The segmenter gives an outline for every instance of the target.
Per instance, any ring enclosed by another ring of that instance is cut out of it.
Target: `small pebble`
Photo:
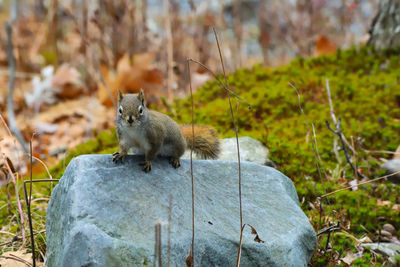
[[[381,230],[380,233],[381,236],[390,237],[388,238],[392,237],[392,234],[389,232],[385,230]],[[377,234],[379,234],[379,231],[377,231]]]
[[[394,226],[390,224],[384,224],[383,226],[383,230],[384,230],[392,234],[393,236],[396,232],[396,230]]]

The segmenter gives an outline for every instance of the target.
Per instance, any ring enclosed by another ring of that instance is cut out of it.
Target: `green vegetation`
[[[233,105],[240,136],[250,136],[263,142],[271,151],[271,158],[282,172],[292,179],[297,189],[303,208],[317,231],[327,225],[328,221],[341,222],[346,231],[358,238],[369,233],[372,240],[375,231],[381,228],[384,223],[392,223],[398,230],[400,225],[399,211],[392,209],[393,205],[400,202],[400,187],[384,181],[362,186],[356,191],[342,191],[321,200],[322,213],[316,199],[326,193],[348,186],[348,182],[356,178],[354,173],[346,162],[343,151],[340,151],[340,164],[336,158],[333,149],[334,135],[326,126],[325,119],[332,123],[326,85],[328,78],[336,117],[341,117],[343,133],[354,147],[358,155],[353,155],[352,160],[365,175],[371,178],[379,177],[384,174],[380,167],[379,157],[390,158],[387,154],[371,153],[366,150],[384,150],[395,151],[400,144],[400,61],[398,51],[374,52],[372,48],[363,47],[338,52],[333,55],[308,59],[298,58],[289,65],[275,69],[266,68],[258,65],[250,69],[241,69],[228,76],[229,87],[252,105],[250,111],[245,103],[234,100]],[[211,81],[194,95],[195,107],[195,123],[212,124],[225,138],[234,136],[228,102],[225,91],[221,89],[217,81]],[[328,263],[334,263],[334,251],[341,253],[352,250],[355,245],[344,241],[349,238],[331,236],[333,250],[324,255],[316,253],[312,264],[324,266]],[[189,98],[176,101],[170,114],[183,123],[191,123],[191,103]],[[289,85],[289,81],[297,88],[301,97],[301,104],[306,117],[301,112],[296,91]],[[314,155],[313,148],[314,136],[311,124],[314,124],[318,155]],[[357,260],[361,265],[369,262],[371,255],[367,252],[365,257]],[[377,206],[377,200],[391,201],[387,206]],[[325,247],[325,241],[321,238],[320,247]],[[319,171],[316,161],[318,157]]]
[[[344,51],[338,50],[336,54],[310,59],[298,58],[289,65],[274,69],[267,68],[257,65],[250,69],[241,69],[228,76],[229,87],[251,104],[252,108],[248,110],[248,105],[233,98],[232,102],[240,136],[250,136],[259,140],[270,149],[272,159],[277,165],[279,170],[292,179],[296,187],[302,207],[317,231],[328,225],[329,220],[334,223],[340,222],[347,235],[332,234],[330,238],[333,249],[324,253],[317,252],[312,261],[312,266],[324,266],[337,263],[338,256],[343,257],[349,251],[356,252],[354,239],[358,239],[367,234],[372,239],[375,231],[381,228],[384,223],[390,223],[400,230],[400,213],[392,208],[395,203],[400,204],[400,187],[385,181],[381,181],[362,186],[356,191],[345,190],[321,199],[321,206],[317,199],[324,194],[348,186],[349,181],[355,179],[354,173],[346,162],[343,151],[339,151],[340,163],[336,157],[333,148],[335,135],[326,128],[325,120],[329,120],[332,125],[328,99],[326,91],[326,79],[328,79],[332,96],[333,105],[336,116],[342,118],[342,129],[349,142],[354,145],[357,155],[352,155],[352,160],[367,177],[374,178],[383,175],[379,158],[390,158],[387,154],[367,151],[394,151],[400,144],[400,60],[398,51],[375,52],[372,48],[363,47]],[[226,92],[221,88],[216,80],[209,82],[200,90],[194,94],[195,108],[194,114],[195,123],[212,125],[221,133],[221,137],[230,137],[234,135]],[[88,153],[112,153],[118,148],[114,130],[98,134],[97,138],[79,146],[51,170],[54,178],[59,178],[70,160],[75,156]],[[190,98],[176,100],[172,106],[166,108],[171,116],[181,123],[191,123],[191,105]],[[378,267],[385,259],[375,259],[368,250],[363,257],[353,262],[354,265],[364,265],[376,260]],[[299,108],[298,96],[289,82],[297,88],[301,97],[301,103],[305,116],[301,112]],[[327,239],[327,235],[321,235],[318,249],[324,249]],[[318,153],[314,155],[313,148],[314,136],[311,123],[315,126],[315,140]],[[5,223],[6,209],[1,209],[0,214],[0,223]],[[385,205],[377,205],[378,200],[390,201]],[[3,193],[0,202],[7,201]]]

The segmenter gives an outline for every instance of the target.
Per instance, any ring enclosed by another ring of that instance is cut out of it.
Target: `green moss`
[[[247,110],[247,104],[233,99],[234,113],[239,130],[239,135],[249,135],[263,142],[271,150],[271,157],[281,171],[293,180],[299,195],[299,199],[304,199],[302,206],[316,229],[319,229],[319,212],[311,208],[309,202],[313,203],[319,195],[345,187],[349,181],[354,179],[354,173],[346,162],[343,152],[339,152],[342,164],[338,163],[332,149],[334,136],[326,127],[325,120],[331,121],[330,110],[325,85],[328,78],[336,117],[342,117],[342,127],[344,135],[356,144],[357,154],[357,166],[369,177],[377,177],[382,175],[379,158],[388,156],[365,152],[361,147],[371,150],[395,150],[399,144],[400,118],[399,74],[400,70],[398,51],[375,52],[372,48],[363,47],[359,49],[353,48],[346,51],[339,50],[333,55],[310,59],[298,58],[289,65],[273,70],[257,65],[250,69],[238,71],[228,76],[229,86],[238,94],[252,105],[252,110]],[[381,180],[377,185],[362,186],[356,191],[343,191],[322,200],[324,211],[322,223],[332,220],[348,220],[350,224],[350,232],[359,238],[368,231],[372,232],[385,222],[400,226],[400,218],[390,206],[376,206],[378,200],[387,200],[392,204],[399,203],[400,187]],[[195,105],[195,123],[211,124],[220,132],[222,137],[234,137],[228,101],[225,92],[220,87],[217,81],[210,81],[194,95]],[[191,123],[190,98],[180,100],[176,100],[169,114],[181,123]],[[312,147],[313,137],[311,123],[314,124],[318,148],[320,173],[317,167]],[[290,82],[300,91],[301,105],[306,116],[307,124],[299,108],[298,97]],[[355,246],[345,242],[335,247],[340,253]],[[365,257],[356,261],[362,265],[368,262],[371,258]],[[326,264],[328,258],[323,258],[322,263]],[[321,262],[320,258],[314,262]]]

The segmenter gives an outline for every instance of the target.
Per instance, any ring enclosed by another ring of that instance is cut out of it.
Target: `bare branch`
[[[163,0],[164,9],[165,21],[166,32],[167,44],[167,76],[168,74],[167,80],[168,100],[171,101],[172,99],[172,88],[174,80],[173,79],[173,44],[171,28],[170,14],[169,9],[169,0]]]
[[[320,230],[317,234],[318,237],[320,235],[328,232],[328,233],[338,230],[342,229],[340,227],[340,222],[337,222],[337,224],[334,224],[324,228]],[[328,223],[331,224],[331,222]]]
[[[31,264],[25,260],[19,257],[12,254],[9,255],[11,256],[4,256],[0,255],[0,258],[9,259],[13,260],[26,264],[28,266],[32,266],[32,264]]]
[[[330,112],[332,119],[333,122],[336,127],[337,123],[337,122],[333,107],[331,96],[330,88],[328,79],[326,79],[326,87],[328,98],[330,108]],[[339,153],[337,147],[337,141],[335,138],[334,143],[334,152],[337,159],[339,163],[341,163],[340,156],[339,158]],[[353,147],[352,147],[344,136],[342,136],[343,140],[350,150],[351,150],[354,155],[357,155],[357,153]]]
[[[188,74],[189,81],[191,100],[191,116],[192,136],[192,140],[190,154],[190,166],[191,182],[192,204],[192,241],[189,254],[187,258],[187,266],[189,262],[192,266],[194,266],[194,245],[195,227],[195,223],[194,216],[195,212],[194,207],[194,185],[193,164],[193,159],[194,137],[194,108],[193,93],[191,81],[190,60],[190,59],[187,60]]]
[[[168,259],[167,266],[170,267],[171,248],[171,231],[172,213],[172,194],[169,195],[169,200],[168,217],[168,242],[167,257]]]
[[[34,240],[33,228],[32,224],[31,213],[30,206],[31,208],[32,189],[32,180],[33,170],[32,172],[33,164],[33,159],[32,155],[33,151],[32,146],[32,138],[30,141],[30,185],[29,198],[27,202],[26,202],[28,214],[29,222],[29,226],[31,235],[31,243],[32,255],[33,267],[36,267],[35,251]],[[34,135],[34,133],[32,136],[33,139]]]
[[[347,148],[347,146],[344,140],[344,135],[342,134],[341,125],[341,119],[339,116],[339,119],[336,125],[336,130],[332,129],[332,128],[327,120],[325,121],[328,128],[331,131],[338,136],[341,142],[343,148],[344,154],[345,152],[346,161],[349,163],[353,170],[359,178],[368,178],[359,171],[357,169],[351,161]]]
[[[7,97],[7,107],[9,126],[10,130],[17,139],[26,154],[28,152],[27,145],[16,123],[15,115],[14,110],[14,105],[13,96],[15,77],[16,65],[14,56],[13,52],[12,33],[12,28],[10,22],[6,22],[7,42],[7,50],[8,62],[10,70],[9,85],[9,91]]]
[[[400,174],[400,171],[398,171],[387,175],[370,180],[356,184],[357,185],[353,185],[340,189],[336,190],[332,192],[322,195],[321,198],[326,197],[330,195],[334,194],[341,191],[347,190],[352,188],[357,187],[361,185],[367,184],[380,180],[385,179],[392,176],[399,174]]]
[[[13,182],[16,194],[16,197],[18,209],[19,212],[21,225],[20,225],[22,233],[23,239],[24,244],[25,242],[25,236],[24,221],[24,217],[22,209],[22,207],[18,192],[17,181],[15,180],[17,180],[12,170],[8,161],[6,159],[5,162],[6,165]]]
[[[312,149],[315,159],[316,164],[318,171],[321,183],[322,183],[325,192],[326,192],[322,177],[321,170],[319,163],[319,158],[320,160],[319,154],[317,150],[318,149],[314,125],[311,123],[314,138],[314,142],[312,142]],[[301,99],[300,94],[296,87],[290,82],[289,81],[289,85],[294,89],[296,93],[298,98],[298,102],[299,108],[303,116],[304,120],[309,132],[311,131],[310,125],[308,122],[307,117],[302,107],[301,103]]]
[[[162,253],[161,233],[161,222],[160,224],[159,222],[155,224],[155,244],[154,259],[153,266],[155,267],[156,265],[157,259],[158,257],[158,266],[161,267],[162,267],[162,256],[161,251]]]
[[[99,59],[96,53],[90,44],[87,38],[80,29],[79,24],[79,23],[76,18],[72,13],[67,10],[65,10],[72,19],[76,26],[76,28],[82,39],[85,45],[91,50],[92,54],[92,56],[99,70],[100,81],[103,85],[105,88],[110,99],[113,104],[114,108],[117,109],[117,104],[111,91],[108,85],[105,80],[105,78],[101,70],[101,64]]]
[[[221,87],[222,87],[227,91],[238,99],[244,102],[248,105],[249,110],[250,109],[253,107],[248,102],[235,93],[226,86],[217,76],[213,71],[202,63],[196,60],[189,58],[188,61],[194,62],[196,63],[205,69],[211,74],[213,75],[216,80],[220,83]]]
[[[234,128],[235,132],[236,142],[237,146],[238,166],[238,175],[239,179],[238,183],[239,189],[239,197],[240,219],[240,239],[238,251],[237,260],[236,266],[238,267],[240,264],[241,252],[241,245],[240,245],[242,241],[243,231],[244,225],[243,227],[242,205],[241,183],[241,170],[240,155],[240,151],[238,137],[238,130],[233,112],[233,110],[231,100],[230,93],[231,92],[227,91],[228,100],[229,100],[230,111]],[[221,64],[225,81],[225,86],[228,87],[228,84],[225,69],[221,50],[217,34],[215,30],[215,28],[213,28],[213,30],[215,37],[218,49]]]
[[[59,179],[40,179],[36,180],[28,180],[24,181],[23,185],[25,201],[27,207],[29,224],[30,226],[31,244],[33,263],[33,267],[36,267],[35,254],[35,249],[34,236],[32,224],[32,220],[30,206],[30,200],[28,200],[28,196],[27,191],[26,184],[29,183],[32,185],[32,183],[41,182],[48,182],[59,181]]]
[[[328,98],[330,108],[330,112],[332,119],[333,122],[336,126],[337,122],[336,117],[334,113],[332,101],[331,96],[330,88],[329,83],[329,81],[330,80],[326,79],[326,87]]]

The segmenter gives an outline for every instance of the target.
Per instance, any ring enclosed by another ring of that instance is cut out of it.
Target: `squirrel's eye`
[[[122,114],[122,107],[119,107],[119,113]]]
[[[139,112],[141,116],[143,113],[143,107],[141,106],[139,106]]]

